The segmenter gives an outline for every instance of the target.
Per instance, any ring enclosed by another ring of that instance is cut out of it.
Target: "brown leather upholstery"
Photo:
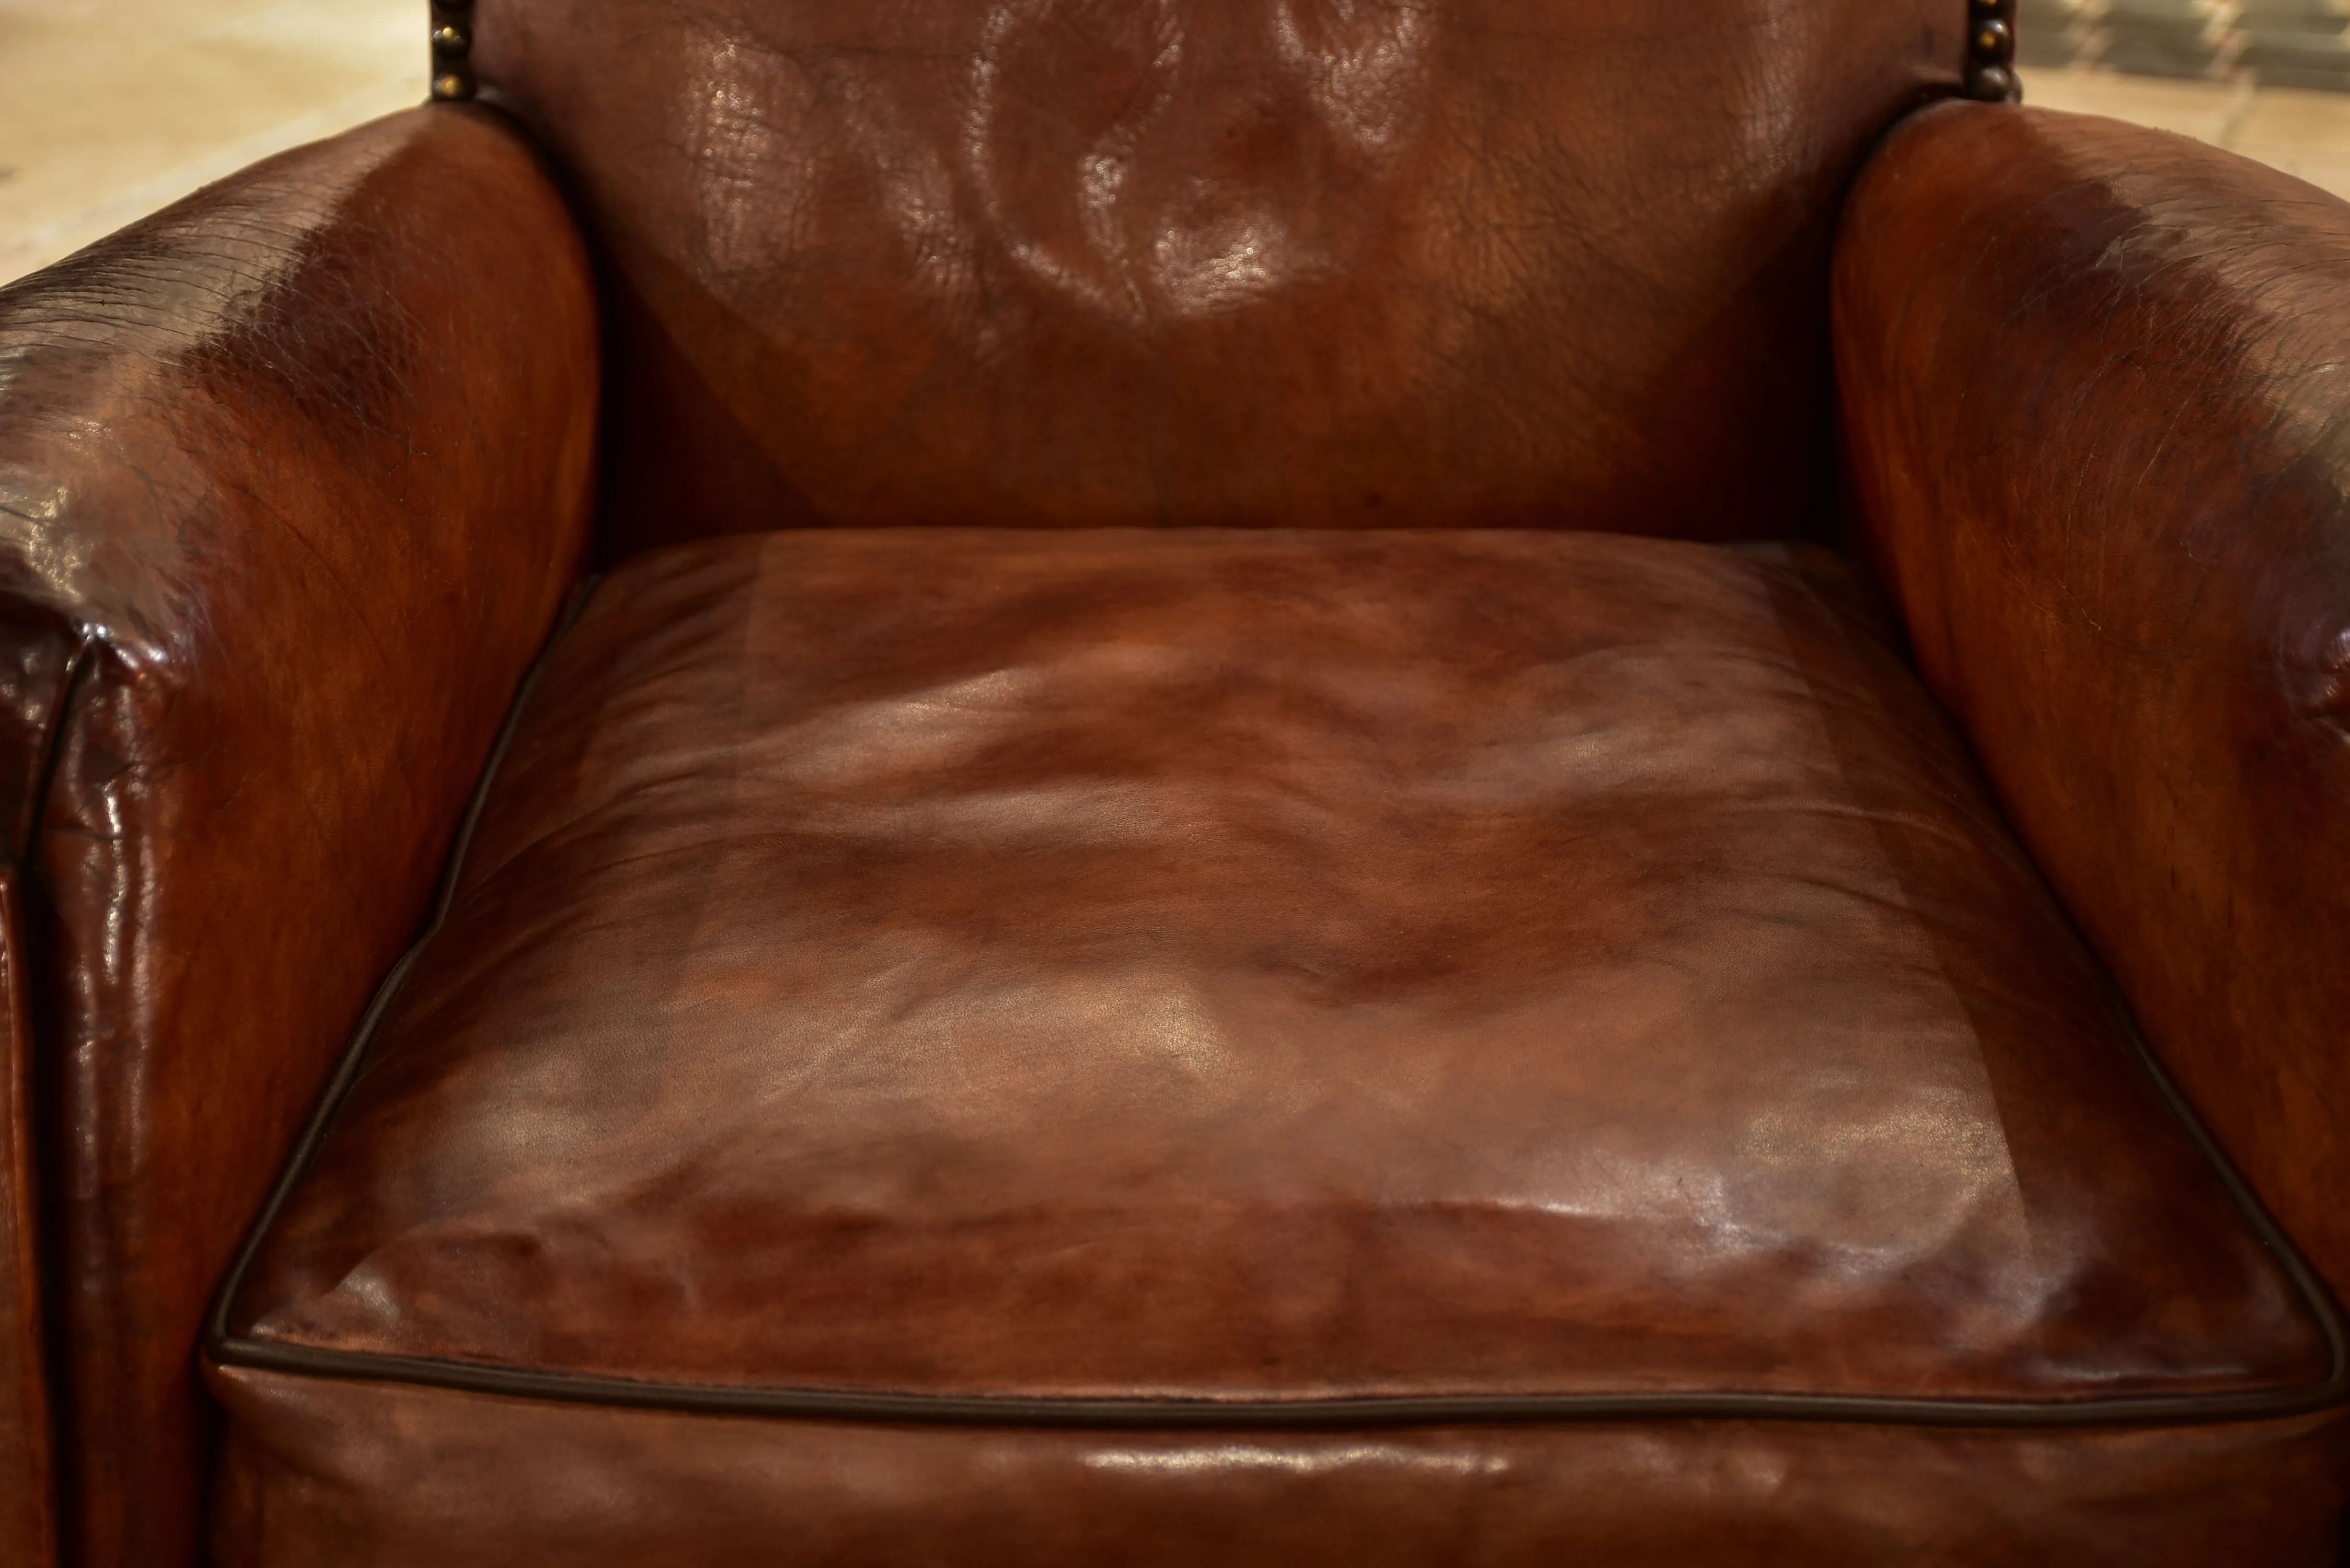
[[[2081,1541],[2089,1498],[2137,1511],[2084,1561],[2191,1562],[2250,1502],[2220,1490],[2261,1466],[2273,1562],[2312,1562],[2337,1506],[2330,1424],[2262,1425],[2251,1417],[2329,1397],[2329,1343],[2310,1303],[2163,1102],[2097,970],[1983,796],[1969,757],[1890,647],[1866,593],[1836,558],[1566,533],[822,531],[682,546],[641,557],[610,579],[556,649],[484,801],[446,920],[419,951],[298,1184],[229,1303],[220,1382],[241,1434],[224,1483],[224,1561],[310,1562],[410,1507],[417,1466],[447,1470],[446,1515],[418,1513],[403,1562],[463,1521],[463,1561],[643,1562],[635,1503],[610,1532],[536,1534],[557,1498],[643,1499],[666,1561],[741,1560],[748,1521],[797,1521],[767,1562],[876,1529],[874,1497],[902,1511],[887,1561],[954,1560],[964,1521],[1027,1541],[1016,1561],[1095,1562],[1210,1499],[1251,1562],[1350,1562],[1368,1520],[1303,1542],[1245,1521],[1288,1498],[1322,1518],[1377,1475],[1373,1422],[1409,1427],[1420,1534],[1513,1476],[1547,1490],[1492,1525],[1494,1561],[1620,1532],[1628,1559],[1663,1562],[1687,1532],[1767,1527],[1807,1561],[1943,1547],[1953,1451],[2024,1489],[1963,1532],[1951,1562]],[[567,1406],[536,1415],[455,1393],[386,1393],[371,1376],[589,1403],[764,1412],[741,1447]],[[1716,1512],[1638,1524],[1693,1476],[1778,1463],[1804,1472],[1794,1494],[1732,1483]],[[1570,1499],[1622,1477],[1624,1512],[1569,1527]],[[1329,1428],[1312,1439],[1220,1429],[1265,1422]],[[1685,1419],[1770,1414],[1801,1434]],[[1959,1418],[2003,1430],[1945,1438],[1914,1429]],[[1648,1417],[1605,1438],[1567,1421]]]
[[[1809,1422],[1591,1423],[1316,1432],[1144,1433],[791,1422],[505,1399],[432,1388],[315,1380],[240,1367],[214,1378],[234,1420],[218,1539],[222,1563],[333,1563],[338,1568],[765,1568],[802,1562],[877,1568],[1024,1568],[1063,1563],[1145,1568],[2291,1568],[2333,1563],[2332,1524],[2312,1502],[2341,1494],[2345,1459],[2323,1417],[2210,1428],[1991,1432],[1917,1427],[1861,1429]]]
[[[2342,1289],[2350,1288],[2350,747],[2345,747],[2345,669],[2350,669],[2350,501],[2342,343],[2350,330],[2350,206],[2293,179],[2182,139],[2082,117],[1955,107],[1924,115],[1894,138],[1856,193],[1839,263],[1837,329],[1856,481],[1872,545],[1907,618],[1925,675],[1961,719],[2026,839],[2132,997],[2156,1044],[2282,1220]]]
[[[1835,337],[1853,499],[1917,647],[2058,886],[2060,909],[1851,567],[1802,546],[1707,544],[1830,533],[1830,241],[1846,190],[1894,120],[1960,80],[1965,0],[487,0],[449,7],[495,111],[411,113],[259,167],[0,297],[0,1556],[125,1568],[192,1564],[208,1464],[217,1563],[2324,1563],[2350,1477],[2344,1334],[2330,1302],[2143,1058],[2077,915],[2241,1158],[2349,1284],[2341,1123],[2344,551],[2334,369],[2350,244],[2344,208],[2216,153],[2059,117],[1930,110],[1877,157],[1844,221]],[[543,667],[436,932],[397,971],[513,693],[588,553],[594,472],[603,556],[629,560]],[[385,1004],[217,1303],[204,1412],[191,1375],[199,1309],[386,972]]]
[[[44,1220],[72,1532],[80,1563],[151,1568],[194,1561],[201,1469],[193,1353],[204,1307],[370,992],[413,932],[516,675],[541,640],[583,553],[597,343],[587,259],[556,195],[513,133],[479,110],[405,114],[254,169],[0,296],[0,810],[11,867],[28,874],[39,981]],[[7,1297],[24,1293],[21,1245],[5,1254]]]
[[[657,540],[796,523],[1561,525],[1700,537],[1779,537],[1822,530],[1829,443],[1825,280],[1834,212],[1864,151],[1903,109],[1959,83],[1966,0],[1677,0],[1669,5],[1572,0],[1151,0],[1108,5],[1057,0],[477,0],[473,56],[490,99],[515,110],[568,171],[609,257],[615,358],[606,452],[615,555]]]

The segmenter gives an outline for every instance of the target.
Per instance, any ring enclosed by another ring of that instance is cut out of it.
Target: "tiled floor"
[[[423,0],[0,0],[0,58],[7,67],[0,100],[0,283],[58,258],[120,225],[256,158],[421,100],[426,88]],[[2137,78],[2075,69],[2025,71],[2027,99],[2034,103],[2142,120],[2230,147],[2350,197],[2350,95]]]

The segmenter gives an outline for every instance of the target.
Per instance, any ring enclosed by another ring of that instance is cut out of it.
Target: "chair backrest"
[[[485,99],[519,115],[567,173],[605,254],[610,296],[607,519],[617,548],[716,531],[826,523],[1563,525],[1702,537],[1765,537],[1815,531],[1828,505],[1827,245],[1841,194],[1874,140],[1911,104],[1957,88],[1966,53],[1967,0],[477,0],[473,61]]]

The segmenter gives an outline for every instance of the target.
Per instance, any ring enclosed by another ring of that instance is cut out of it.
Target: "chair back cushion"
[[[485,97],[520,115],[565,168],[608,256],[613,364],[607,454],[608,547],[793,524],[1555,525],[1717,538],[1788,535],[1818,524],[1827,493],[1826,244],[1840,196],[1872,141],[1909,105],[1957,87],[1965,52],[1965,0],[478,0],[473,57]]]

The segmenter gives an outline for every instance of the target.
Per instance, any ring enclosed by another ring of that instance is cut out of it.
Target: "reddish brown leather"
[[[55,1444],[44,1320],[38,1220],[37,1114],[32,1091],[34,1037],[29,1012],[27,952],[17,871],[0,872],[0,1561],[27,1568],[51,1568],[57,1563]]]
[[[1825,277],[1832,215],[1864,151],[1905,107],[1958,85],[1967,17],[1963,0],[1679,0],[1669,5],[1549,0],[1159,0],[1113,6],[1066,0],[479,0],[473,56],[487,94],[521,115],[571,173],[609,256],[615,327],[608,548],[788,523],[1564,525],[1709,537],[1774,537],[1817,529],[1829,462]]]
[[[742,1389],[1291,1401],[1335,1397],[1736,1392],[2065,1401],[2302,1386],[2324,1378],[2328,1355],[2311,1315],[2149,1085],[2095,969],[1981,792],[1970,762],[1835,557],[1565,533],[833,530],[672,547],[617,573],[551,658],[484,805],[448,922],[421,950],[317,1156],[268,1233],[227,1325],[246,1345]]]
[[[1140,1433],[784,1422],[538,1403],[380,1384],[332,1383],[236,1367],[213,1375],[232,1417],[213,1545],[220,1568],[765,1568],[792,1563],[1028,1568],[2330,1568],[2346,1466],[2330,1417],[2205,1428],[2050,1433],[1849,1428],[1803,1422],[1698,1422],[1399,1428],[1330,1433]]]
[[[2350,206],[2294,180],[2189,140],[2098,119],[2009,109],[1951,109],[1927,115],[1894,139],[1856,193],[1839,262],[1837,329],[1856,482],[1870,538],[1911,627],[1921,668],[1965,724],[2020,829],[2126,989],[2160,1051],[2280,1217],[2341,1290],[2350,1290],[2350,1051],[2344,1050],[2350,1011],[2350,745],[2345,745],[2345,660],[2350,659],[2350,518],[2341,343],[2350,326]]]
[[[30,875],[41,959],[40,1043],[54,1322],[78,1560],[140,1568],[193,1562],[198,1549],[199,1413],[192,1353],[203,1308],[369,992],[412,933],[519,671],[542,639],[584,548],[598,342],[588,258],[560,201],[515,134],[487,111],[444,109],[397,116],[254,168],[0,295],[0,636],[9,856]]]

